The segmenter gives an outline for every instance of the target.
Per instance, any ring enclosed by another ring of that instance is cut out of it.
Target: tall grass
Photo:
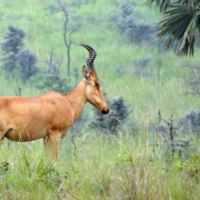
[[[5,142],[0,151],[1,162],[0,173],[1,178],[0,189],[0,198],[5,199],[66,199],[147,199],[199,199],[199,173],[180,166],[181,160],[177,157],[173,157],[165,152],[162,146],[152,147],[148,145],[146,133],[140,132],[135,138],[127,133],[121,133],[119,137],[106,135],[84,134],[74,140],[77,148],[74,153],[74,147],[70,140],[70,135],[65,138],[61,143],[58,163],[53,164],[44,156],[41,141],[23,144],[19,143],[11,143]],[[5,161],[9,163],[7,170],[5,165]]]

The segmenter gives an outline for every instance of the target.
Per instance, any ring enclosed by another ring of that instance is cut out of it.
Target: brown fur
[[[36,140],[43,137],[45,146],[49,141],[52,152],[52,155],[55,160],[57,157],[58,147],[60,139],[64,137],[67,133],[67,130],[72,126],[73,122],[77,119],[83,108],[86,102],[90,102],[92,104],[100,110],[108,113],[109,110],[107,104],[99,87],[94,84],[98,82],[98,80],[96,72],[90,72],[89,70],[89,75],[82,80],[76,88],[69,93],[63,94],[56,92],[50,92],[34,97],[19,97],[15,96],[5,97],[0,97],[0,141],[2,142],[5,137],[10,140],[15,141],[19,141],[24,142]]]

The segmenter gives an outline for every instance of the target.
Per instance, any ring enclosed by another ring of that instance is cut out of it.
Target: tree
[[[72,36],[80,27],[81,18],[78,16],[72,19],[72,12],[69,11],[69,5],[71,5],[67,3],[63,0],[56,0],[56,3],[54,4],[50,4],[44,9],[48,10],[48,14],[55,14],[61,12],[64,14],[63,31],[62,35],[63,37],[65,47],[66,45],[67,51],[67,57],[68,61],[67,62],[68,72],[68,76],[70,75],[71,67],[71,58],[70,54],[71,50],[71,47],[74,42],[72,40]],[[70,23],[71,20],[74,23]],[[70,14],[70,19],[69,17]]]
[[[18,65],[19,71],[19,76],[22,80],[22,81],[26,82],[30,77],[35,75],[38,71],[39,73],[39,68],[36,67],[35,64],[37,62],[37,58],[34,52],[32,52],[25,48],[22,48],[16,55],[16,60],[19,66]]]
[[[3,52],[4,58],[2,59],[3,63],[2,69],[6,71],[9,74],[14,75],[14,72],[17,67],[16,56],[17,54],[23,46],[23,40],[25,36],[25,35],[24,31],[13,26],[9,26],[8,28],[9,32],[7,32],[4,38],[5,42],[4,41],[1,45],[1,48]]]
[[[63,37],[64,43],[67,49],[67,55],[68,63],[67,61],[68,73],[68,77],[70,74],[71,66],[71,58],[70,54],[72,43],[73,45],[72,39],[71,39],[73,34],[77,31],[80,26],[80,21],[82,20],[78,17],[77,19],[73,20],[73,26],[71,22],[70,24],[69,15],[70,11],[69,10],[69,4],[68,4],[63,0],[56,0],[56,4],[49,4],[47,8],[49,10],[49,14],[55,14],[61,12],[64,14],[63,31],[62,36],[63,34]]]
[[[110,110],[110,111],[109,115],[102,115],[102,113],[98,110],[95,107],[95,113],[92,121],[90,125],[92,127],[90,128],[98,129],[102,131],[110,131],[110,133],[115,134],[117,134],[121,129],[123,124],[127,121],[132,111],[128,105],[126,105],[126,103],[123,97],[117,97],[119,98],[115,98],[111,103],[110,101],[106,99],[107,104],[108,103]]]
[[[3,63],[2,69],[6,71],[8,75],[12,75],[12,78],[17,77],[19,76],[23,82],[25,82],[32,76],[36,74],[39,70],[36,66],[35,68],[35,63],[37,62],[37,58],[34,52],[32,52],[29,50],[25,48],[21,49],[24,45],[23,40],[25,38],[25,34],[24,31],[13,26],[9,26],[8,28],[9,32],[7,32],[4,38],[5,42],[1,43],[1,48],[3,52],[4,58],[2,59]],[[19,96],[21,93],[21,87],[17,87],[19,91]]]
[[[70,83],[69,85],[70,80],[65,78],[62,78],[61,75],[62,74],[61,70],[61,66],[63,61],[63,56],[59,57],[55,54],[53,53],[53,49],[50,53],[50,56],[49,60],[44,61],[47,63],[47,68],[43,71],[44,75],[43,83],[35,86],[37,87],[37,88],[42,90],[45,89],[52,91],[58,91],[56,92],[66,93],[72,90],[72,87]]]
[[[175,51],[177,55],[194,55],[194,50],[195,40],[197,35],[200,31],[200,0],[146,0],[146,5],[150,6],[155,4],[158,8],[160,12],[164,15],[163,20],[159,21],[158,28],[158,37],[165,42],[165,46],[168,48],[175,44]]]

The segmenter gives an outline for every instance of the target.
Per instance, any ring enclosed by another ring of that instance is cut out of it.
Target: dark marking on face
[[[95,80],[95,86],[99,91],[100,86],[98,80]]]

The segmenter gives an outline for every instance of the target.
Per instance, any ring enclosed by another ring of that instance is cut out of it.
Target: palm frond
[[[198,8],[196,6],[189,4],[191,5],[173,5],[170,10],[166,11],[164,19],[159,22],[158,35],[158,36],[161,40],[165,40],[165,45],[168,49],[172,44],[176,44],[176,51],[178,55],[182,55],[183,54],[187,55],[188,53],[193,55],[194,51],[194,46],[195,38],[197,31],[197,24],[199,24],[200,18],[199,11],[195,8]]]
[[[170,10],[172,6],[183,5],[187,5],[191,4],[194,5],[198,5],[199,1],[197,0],[146,0],[145,3],[148,7],[152,7],[150,6],[154,5],[158,8],[161,13],[165,13],[166,11]]]
[[[158,8],[161,13],[164,13],[169,7],[172,1],[173,3],[173,0],[146,0],[145,4],[149,7],[150,7],[154,4],[157,6],[155,7],[159,7]]]
[[[156,5],[161,13],[164,14],[164,18],[159,23],[158,34],[157,34],[160,39],[165,42],[165,46],[168,48],[175,44],[176,48],[175,50],[178,55],[193,55],[194,51],[195,38],[198,32],[200,34],[200,0],[146,0],[146,5],[149,6]]]

